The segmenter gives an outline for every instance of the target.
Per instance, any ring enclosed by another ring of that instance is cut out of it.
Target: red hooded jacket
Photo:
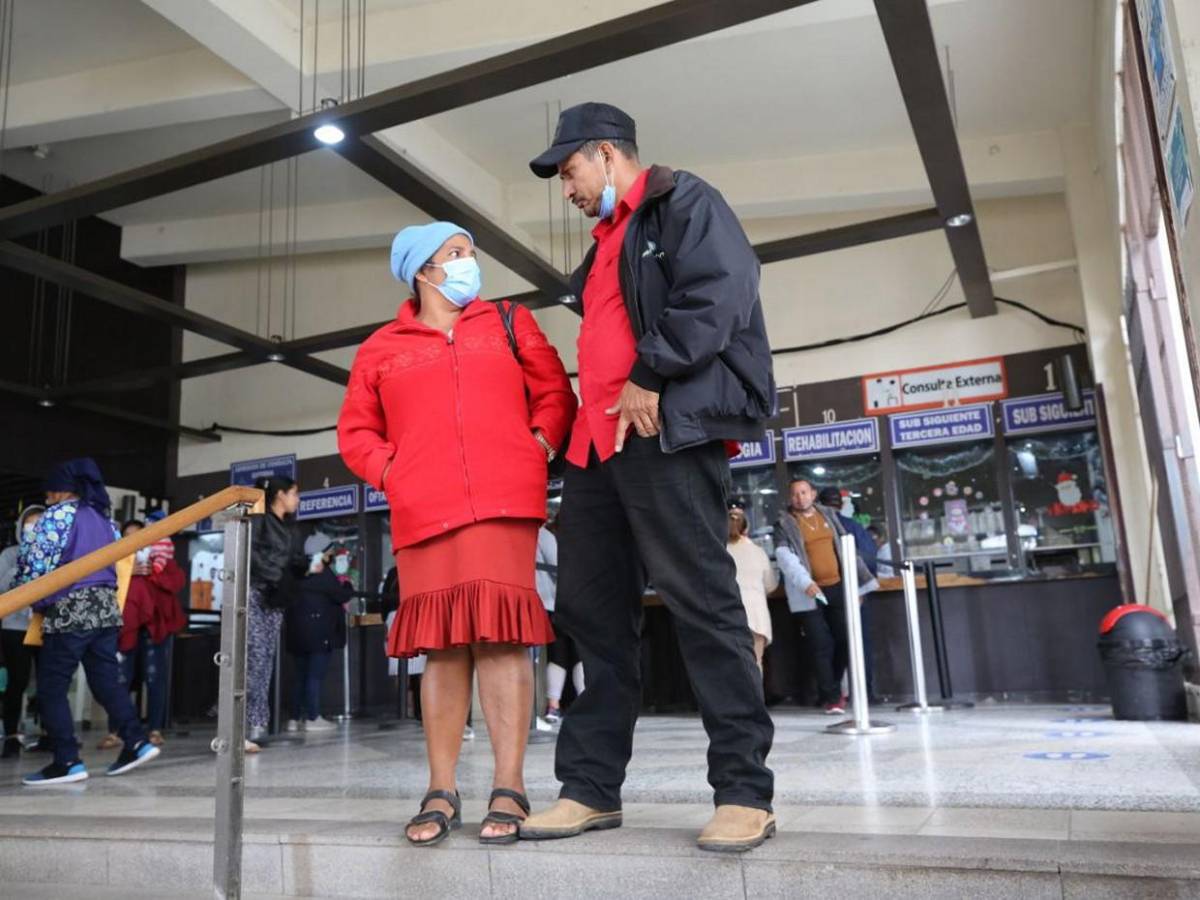
[[[148,575],[135,575],[131,578],[123,613],[123,624],[117,647],[123,653],[131,652],[137,645],[139,631],[145,626],[152,642],[157,644],[186,627],[187,623],[177,596],[186,582],[185,575],[173,559],[167,559],[161,570]]]
[[[396,319],[371,335],[358,349],[338,423],[339,451],[351,471],[386,494],[390,506],[394,548],[406,547],[473,522],[496,518],[544,519],[546,510],[547,454],[531,433],[539,428],[553,447],[561,446],[572,424],[577,402],[560,359],[527,309],[517,307],[514,324],[521,362],[514,357],[498,309],[490,302],[474,301],[462,312],[450,336],[418,322],[411,299],[401,306]],[[386,483],[382,473],[391,461]]]

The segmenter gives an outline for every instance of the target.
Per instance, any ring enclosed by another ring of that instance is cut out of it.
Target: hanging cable
[[[366,67],[367,11],[367,0],[359,0],[359,58],[360,62],[359,73],[359,98],[366,96]]]
[[[6,147],[8,110],[11,85],[12,51],[15,11],[15,0],[3,0],[0,9],[0,63],[2,67],[2,109],[0,109],[0,176],[4,170],[4,156]]]
[[[276,430],[251,429],[225,425],[215,422],[205,431],[216,432],[224,432],[240,434],[285,437],[293,437],[313,435],[336,430],[336,425],[306,429]]]
[[[258,242],[256,260],[256,315],[255,332],[261,336],[262,310],[263,262],[265,215],[266,167],[262,166],[260,170],[259,212],[258,231]]]
[[[556,265],[554,246],[553,199],[553,179],[547,179],[548,228],[549,244],[549,257],[552,265]],[[546,127],[546,145],[549,146],[551,139],[550,108],[550,102],[546,101],[545,107]]]
[[[318,107],[317,94],[320,69],[318,53],[320,26],[320,0],[314,0],[315,10],[314,15],[313,38],[312,94],[312,100],[311,111],[315,111]]]

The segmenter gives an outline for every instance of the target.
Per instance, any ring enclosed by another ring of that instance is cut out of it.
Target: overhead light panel
[[[946,221],[946,226],[953,228],[963,227],[969,224],[973,221],[973,216],[968,213],[961,213],[949,217]]]
[[[317,127],[314,131],[314,135],[318,140],[327,145],[336,145],[346,138],[344,131],[334,123],[326,123]],[[323,98],[321,102],[321,110],[329,110],[334,108],[339,104],[335,98]]]

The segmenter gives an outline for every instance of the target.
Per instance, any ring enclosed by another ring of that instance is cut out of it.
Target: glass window
[[[1080,431],[1011,439],[1007,445],[1014,503],[1017,513],[1021,542],[1027,565],[1032,569],[1065,574],[1093,565],[1115,562],[1115,531],[1108,504],[1099,440],[1095,431]]]
[[[790,479],[805,478],[820,489],[832,486],[843,491],[843,514],[854,518],[865,527],[875,525],[881,533],[886,533],[886,522],[881,461],[879,455],[789,463],[789,475]]]
[[[305,537],[318,534],[326,536],[331,542],[329,549],[333,554],[333,570],[341,577],[347,578],[355,591],[363,591],[362,577],[363,551],[357,516],[346,516],[311,520],[301,523],[301,532]]]
[[[732,469],[732,483],[731,504],[741,507],[746,513],[750,537],[767,551],[769,555],[773,555],[771,533],[784,504],[776,479],[776,469],[771,466]]]
[[[994,446],[990,441],[941,447],[928,447],[897,451],[895,455],[898,476],[902,526],[902,545],[906,559],[936,558],[952,560],[954,572],[979,573],[1009,570],[1002,499],[998,496]]]

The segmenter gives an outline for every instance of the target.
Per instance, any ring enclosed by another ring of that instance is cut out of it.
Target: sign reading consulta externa
[[[1004,361],[1001,356],[977,360],[873,374],[863,377],[862,384],[864,410],[869,415],[875,415],[964,405],[1005,398],[1008,394],[1008,384]]]

